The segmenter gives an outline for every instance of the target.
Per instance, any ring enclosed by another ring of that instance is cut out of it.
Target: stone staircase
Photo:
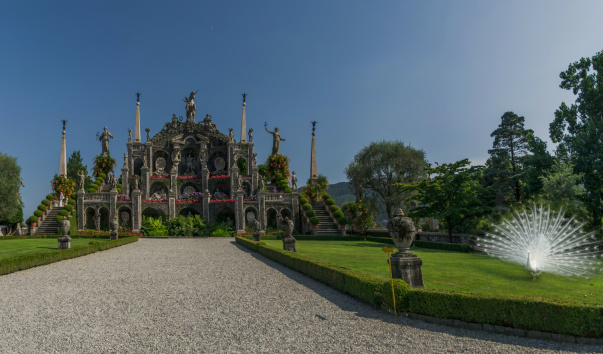
[[[42,223],[41,223],[36,231],[35,235],[55,235],[60,232],[58,230],[59,225],[55,219],[59,216],[59,212],[64,208],[55,206],[46,217]]]
[[[317,227],[317,235],[331,236],[335,236],[340,235],[339,229],[336,225],[336,221],[332,218],[329,212],[325,210],[324,201],[314,203],[313,209],[316,213],[316,216],[320,221]]]

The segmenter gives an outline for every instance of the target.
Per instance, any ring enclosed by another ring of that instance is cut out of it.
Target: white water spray
[[[558,212],[551,211],[550,206],[545,209],[542,205],[538,208],[533,204],[530,214],[526,211],[517,212],[509,219],[504,220],[500,225],[494,225],[495,231],[479,239],[476,248],[490,255],[512,263],[523,265],[533,274],[534,278],[542,272],[551,273],[564,276],[581,276],[586,277],[601,269],[602,263],[596,259],[598,242],[592,233],[584,233],[583,228],[583,223],[577,222],[574,218],[566,219],[562,210]]]

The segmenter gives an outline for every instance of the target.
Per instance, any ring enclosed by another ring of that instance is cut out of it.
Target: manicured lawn
[[[48,239],[29,239],[7,240],[0,240],[0,259],[8,258],[18,256],[55,251],[59,252],[57,239],[52,238]],[[76,239],[78,238],[73,238],[71,244],[72,247],[84,245],[87,245],[92,239],[88,238]],[[109,241],[107,239],[93,239],[95,240],[101,242]]]
[[[589,279],[579,278],[569,278],[548,274],[542,274],[533,282],[531,274],[521,266],[507,263],[497,259],[480,254],[471,254],[419,248],[411,248],[411,252],[417,254],[423,261],[422,271],[426,288],[479,293],[526,296],[591,304],[603,305],[603,277],[600,272],[597,277]],[[391,247],[392,245],[363,241],[306,241],[296,241],[297,252],[302,255],[366,273],[385,279],[389,279],[389,270],[386,253],[381,250],[384,246]],[[282,240],[262,240],[269,246],[282,249]]]

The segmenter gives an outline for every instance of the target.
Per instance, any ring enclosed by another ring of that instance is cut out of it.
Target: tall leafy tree
[[[399,141],[382,141],[380,142],[372,142],[369,146],[365,146],[355,157],[345,170],[347,178],[358,189],[369,190],[371,195],[375,197],[377,204],[381,204],[390,218],[394,209],[400,206],[412,193],[399,192],[395,184],[416,182],[425,177],[424,171],[426,164],[424,151],[414,148]]]
[[[574,172],[583,174],[582,182],[586,190],[584,197],[585,204],[592,217],[592,226],[600,228],[603,214],[603,76],[603,50],[590,58],[583,58],[569,65],[568,69],[560,74],[561,81],[560,88],[572,91],[576,97],[575,102],[569,106],[564,101],[556,111],[554,121],[550,123],[549,130],[552,141],[559,144],[558,153],[567,155],[574,165]]]
[[[547,147],[547,143],[537,137],[534,136],[530,139],[528,149],[530,153],[524,157],[523,164],[524,171],[523,173],[525,184],[523,194],[523,198],[535,197],[542,191],[543,185],[542,177],[546,175],[556,161],[555,157],[548,152]]]
[[[574,174],[574,166],[569,162],[564,161],[564,159],[557,159],[549,171],[546,175],[540,177],[542,184],[542,197],[546,202],[550,203],[553,208],[558,209],[563,208],[566,212],[567,216],[575,216],[583,220],[588,214],[586,209],[582,200],[586,192],[585,188],[581,184],[583,173]]]
[[[19,192],[21,184],[20,174],[21,169],[17,162],[16,158],[4,154],[0,152],[0,223],[11,226],[14,224],[23,222],[23,216],[22,209],[23,205]]]
[[[423,217],[434,217],[445,221],[449,237],[452,243],[452,232],[461,226],[477,222],[483,216],[490,212],[492,207],[491,203],[492,199],[480,183],[482,166],[476,166],[470,167],[468,158],[453,163],[439,165],[434,168],[429,167],[425,170],[432,177],[416,183],[399,184],[397,186],[402,193],[414,192],[418,193],[413,197],[419,202],[418,206],[410,211],[410,216]]]
[[[492,187],[503,189],[503,192],[510,191],[515,201],[520,202],[522,194],[522,178],[523,167],[522,163],[523,157],[527,154],[530,140],[533,135],[533,131],[524,127],[525,118],[509,111],[504,113],[498,128],[490,134],[494,139],[493,148],[489,150],[490,158],[487,164],[488,170],[486,176],[491,178]]]
[[[88,170],[87,165],[83,165],[83,160],[81,157],[79,150],[75,150],[69,158],[67,162],[67,177],[72,181],[79,183],[79,175],[81,170],[86,176],[84,190],[90,187],[92,183],[92,178],[88,174]],[[75,189],[79,188],[79,184]]]

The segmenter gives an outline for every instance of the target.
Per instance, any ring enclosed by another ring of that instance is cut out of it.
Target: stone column
[[[116,205],[117,201],[117,194],[118,194],[116,189],[111,189],[109,192],[109,203],[110,201],[109,220],[113,220],[114,216],[117,215]]]
[[[168,218],[175,218],[176,216],[176,205],[175,201],[176,199],[172,192],[170,192],[170,194],[168,198],[168,214],[169,212]]]
[[[141,196],[141,192],[138,188],[132,191],[132,228],[133,232],[140,232],[141,228],[142,214]]]
[[[241,134],[240,143],[246,143],[247,138],[246,133],[247,135],[246,122],[246,114],[245,110],[246,104],[247,103],[243,102],[242,115],[241,130]]]
[[[251,177],[252,175],[252,180],[251,193],[253,194],[255,190],[255,194],[257,195],[258,183],[259,185],[258,179],[259,177],[258,172],[259,174],[259,169],[257,166],[253,166],[252,168]]]
[[[147,166],[143,166],[141,169],[141,174],[142,194],[142,199],[149,199],[150,197],[150,185],[149,170]]]
[[[134,173],[134,164],[133,147],[133,143],[131,142],[127,142],[126,144],[127,148],[127,152],[128,160],[127,166],[129,171],[132,172],[132,176]]]
[[[62,139],[61,150],[60,163],[59,176],[67,177],[67,169],[66,165],[67,161],[66,154],[66,140],[65,135],[66,133],[64,129],[62,132]]]
[[[239,169],[235,164],[230,170],[230,192],[231,198],[234,198],[234,193],[238,188]]]
[[[145,144],[145,152],[147,155],[147,159],[148,163],[147,165],[149,169],[149,175],[153,175],[154,173],[153,153],[153,149],[152,142],[148,141]]]
[[[178,181],[176,173],[170,173],[170,193],[173,193],[174,198],[176,198],[176,200],[179,196],[179,190],[177,181]]]
[[[139,143],[141,142],[140,116],[140,106],[139,97],[137,97],[136,112],[135,128],[135,132],[134,141]]]
[[[267,220],[265,202],[266,192],[262,191],[258,191],[257,195],[258,199],[258,217],[260,224],[260,234],[264,235],[266,231],[267,227]]]
[[[126,196],[130,196],[129,184],[128,175],[129,171],[126,165],[121,169],[122,183],[122,194],[125,194]]]
[[[77,192],[77,209],[77,228],[79,231],[84,230],[85,222],[85,216],[84,201],[85,193],[82,189]]]
[[[317,169],[316,156],[315,136],[315,132],[313,130],[312,134],[311,153],[311,165],[310,178],[312,179],[316,179],[318,175]]]
[[[237,234],[241,234],[245,233],[245,220],[243,200],[244,200],[244,192],[241,190],[237,190],[234,197],[235,201],[235,224]]]
[[[211,222],[210,218],[210,214],[209,210],[210,206],[210,201],[211,195],[208,191],[207,189],[206,189],[203,195],[203,218],[206,223],[207,223]]]
[[[301,224],[299,216],[299,208],[300,210],[299,201],[299,194],[296,192],[292,192],[291,195],[291,200],[292,214],[291,219],[295,228],[301,230]]]
[[[390,257],[392,268],[392,277],[404,280],[412,287],[424,287],[422,272],[422,260],[414,254],[407,252],[403,253],[397,252]]]

